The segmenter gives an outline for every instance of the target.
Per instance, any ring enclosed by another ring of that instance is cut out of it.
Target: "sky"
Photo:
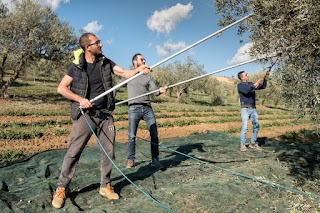
[[[204,66],[204,71],[210,73],[252,59],[246,53],[252,44],[250,40],[246,37],[237,35],[237,25],[224,31],[219,37],[215,36],[201,43],[173,58],[167,61],[165,60],[181,50],[190,46],[221,29],[218,25],[219,16],[215,14],[213,0],[160,0],[156,1],[152,0],[119,0],[115,1],[93,0],[33,0],[42,5],[50,5],[61,20],[68,22],[78,36],[81,36],[80,30],[84,30],[96,34],[103,44],[103,54],[112,60],[118,65],[127,69],[131,66],[131,58],[136,53],[141,53],[146,60],[149,66],[153,66],[164,60],[167,62],[160,64],[165,65],[178,60],[182,62],[186,60],[188,56],[192,57],[198,64]],[[249,74],[259,72],[264,68],[260,65],[255,63],[245,65],[215,74],[217,76],[236,77],[239,71],[244,70]],[[11,7],[11,0],[0,0]],[[242,43],[238,42],[241,39],[245,41]]]

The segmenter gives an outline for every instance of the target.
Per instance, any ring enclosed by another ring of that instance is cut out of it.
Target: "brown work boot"
[[[119,199],[119,195],[118,194],[114,192],[113,188],[109,182],[105,187],[100,187],[99,194],[109,199]]]
[[[58,209],[63,207],[64,204],[66,199],[66,193],[65,188],[61,187],[58,187],[53,195],[52,205],[54,208],[58,208]]]
[[[129,160],[128,159],[126,168],[130,168],[134,167],[134,160]]]

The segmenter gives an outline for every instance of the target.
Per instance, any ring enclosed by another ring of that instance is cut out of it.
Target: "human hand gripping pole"
[[[225,27],[206,37],[181,50],[178,52],[168,57],[161,61],[150,67],[151,70],[156,67],[167,61],[180,54],[203,42],[214,36],[218,35],[227,29],[247,19],[253,15],[253,13],[250,14],[236,21]],[[116,85],[110,89],[90,100],[90,102],[93,102],[110,93],[124,85],[130,81],[134,79],[143,74],[144,73],[140,72],[138,73],[132,77]]]
[[[256,82],[253,84],[254,88],[258,88],[260,84],[261,84],[265,81],[269,79],[267,79],[270,73],[272,68],[277,62],[279,57],[281,57],[282,54],[280,53],[278,53],[273,56],[271,57],[274,58],[275,58],[275,59],[265,72],[264,76]],[[271,59],[271,60],[272,61],[274,59]]]
[[[264,75],[263,80],[269,80],[267,79],[270,73],[272,68],[278,61],[278,59],[283,55],[281,54],[283,53],[279,52],[277,53],[273,56],[274,61],[273,59],[273,61],[269,67],[268,68]]]
[[[262,82],[258,82],[260,83],[254,88],[256,88],[265,81],[268,80],[268,77],[270,73],[273,66],[277,63],[278,59],[281,55],[281,53],[277,53],[274,57],[275,59],[265,72],[265,73],[262,79],[258,79]]]
[[[264,75],[263,80],[267,80],[268,75],[269,77],[270,71],[271,70],[267,70]]]

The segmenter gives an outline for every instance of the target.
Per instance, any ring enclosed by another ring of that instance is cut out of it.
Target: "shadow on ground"
[[[320,189],[320,171],[319,167],[320,153],[320,142],[307,143],[283,142],[268,138],[259,138],[259,142],[264,151],[250,149],[246,152],[239,152],[238,138],[219,132],[210,131],[203,134],[194,134],[184,138],[174,138],[161,140],[160,157],[163,164],[168,168],[164,171],[160,171],[150,166],[150,143],[145,141],[137,141],[136,167],[129,169],[125,168],[126,162],[126,144],[116,143],[116,165],[135,185],[131,184],[114,166],[112,174],[112,183],[115,189],[122,197],[118,200],[107,200],[98,194],[100,176],[99,165],[100,154],[97,146],[87,147],[82,155],[74,177],[69,187],[70,192],[63,209],[58,210],[51,208],[51,197],[55,188],[65,150],[53,150],[40,153],[24,161],[0,168],[0,204],[1,212],[118,212],[170,212],[170,208],[176,212],[190,213],[197,212],[274,212],[303,211],[310,210],[319,211]],[[273,182],[285,187],[285,190],[274,187]],[[310,196],[298,192],[309,192]],[[264,184],[256,180],[256,179],[263,180]]]

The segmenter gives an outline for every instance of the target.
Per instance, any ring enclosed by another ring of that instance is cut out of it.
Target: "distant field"
[[[10,154],[26,155],[45,150],[54,149],[66,148],[69,140],[69,135],[72,122],[69,115],[69,102],[56,92],[57,83],[38,82],[18,83],[8,91],[14,97],[8,100],[0,100],[1,107],[0,112],[0,155]],[[239,135],[241,123],[240,116],[239,107],[237,103],[231,103],[226,106],[211,107],[207,97],[191,97],[189,102],[184,104],[174,102],[174,98],[166,97],[158,98],[154,101],[153,106],[157,120],[160,138],[170,138],[187,136],[193,133],[204,132],[210,130],[220,131],[237,136]],[[274,108],[271,106],[263,106],[259,105],[258,110],[261,127],[259,133],[259,137],[264,138],[295,137],[294,132],[305,132],[310,135],[315,125],[306,118],[297,120],[294,113],[283,108]],[[127,138],[127,108],[125,104],[118,106],[114,112],[115,124],[118,131],[116,139],[117,142],[126,142]],[[141,121],[137,136],[141,138],[150,138],[143,121]],[[117,94],[117,99],[125,99],[126,95],[123,93]],[[94,138],[92,138],[89,144],[96,144]],[[250,137],[251,124],[247,137]],[[199,102],[193,102],[196,98]]]

